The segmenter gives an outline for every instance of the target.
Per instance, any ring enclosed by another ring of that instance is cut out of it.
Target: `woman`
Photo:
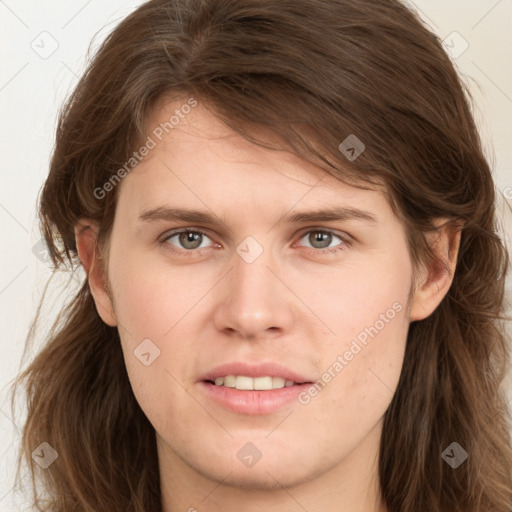
[[[28,417],[23,434],[23,451],[31,466],[33,481],[45,484],[46,494],[34,497],[41,510],[76,511],[291,510],[359,512],[438,511],[512,511],[512,453],[505,400],[499,388],[510,358],[501,321],[508,254],[496,231],[494,187],[464,89],[439,40],[404,6],[395,0],[296,0],[292,1],[151,0],[125,19],[104,42],[61,114],[50,172],[40,199],[41,224],[54,266],[81,264],[88,277],[40,353],[20,377],[28,392]]]

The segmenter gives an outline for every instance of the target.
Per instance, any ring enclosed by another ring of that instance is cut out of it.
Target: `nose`
[[[232,336],[247,339],[259,339],[278,336],[290,330],[294,321],[293,294],[287,287],[284,272],[280,270],[273,258],[270,250],[265,250],[253,263],[247,261],[235,252],[231,261],[232,269],[224,279],[224,285],[218,299],[214,315],[214,324],[218,330]]]

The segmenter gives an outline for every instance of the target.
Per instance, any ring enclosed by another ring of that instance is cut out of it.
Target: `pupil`
[[[332,235],[328,233],[322,232],[312,232],[309,237],[310,241],[310,242],[314,247],[319,248],[324,248],[329,246],[332,240]],[[320,246],[314,244],[317,243],[320,242]]]
[[[180,235],[180,243],[186,248],[191,249],[195,249],[201,245],[201,241],[202,233],[185,232],[181,232]]]

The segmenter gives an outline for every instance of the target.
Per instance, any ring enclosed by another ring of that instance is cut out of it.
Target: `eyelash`
[[[210,238],[207,232],[199,228],[186,228],[166,234],[160,243],[167,245],[170,251],[177,255],[194,254],[201,256],[204,250],[211,248],[212,247],[206,247],[199,249],[179,249],[167,242],[182,233],[191,233],[200,234],[209,238]],[[299,237],[299,242],[306,235],[314,232],[332,235],[340,239],[343,242],[334,247],[322,249],[316,249],[312,247],[303,247],[317,254],[323,254],[328,253],[332,254],[342,251],[351,246],[351,242],[348,236],[343,236],[332,230],[316,228],[312,229],[311,228],[307,231],[304,231]]]

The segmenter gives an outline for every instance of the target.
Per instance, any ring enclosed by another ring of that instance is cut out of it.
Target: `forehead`
[[[160,100],[151,111],[146,123],[146,134],[154,143],[147,155],[121,183],[121,188],[126,189],[121,196],[128,196],[131,206],[147,207],[159,203],[165,204],[172,200],[192,201],[198,205],[220,208],[233,205],[266,209],[279,202],[287,210],[295,204],[317,206],[343,203],[371,205],[375,208],[385,208],[387,202],[384,185],[374,186],[369,191],[346,184],[311,162],[305,160],[289,151],[269,149],[251,142],[228,127],[200,102],[189,108],[183,107],[191,104],[187,96],[165,101]],[[262,135],[264,142],[274,143],[271,139]]]

